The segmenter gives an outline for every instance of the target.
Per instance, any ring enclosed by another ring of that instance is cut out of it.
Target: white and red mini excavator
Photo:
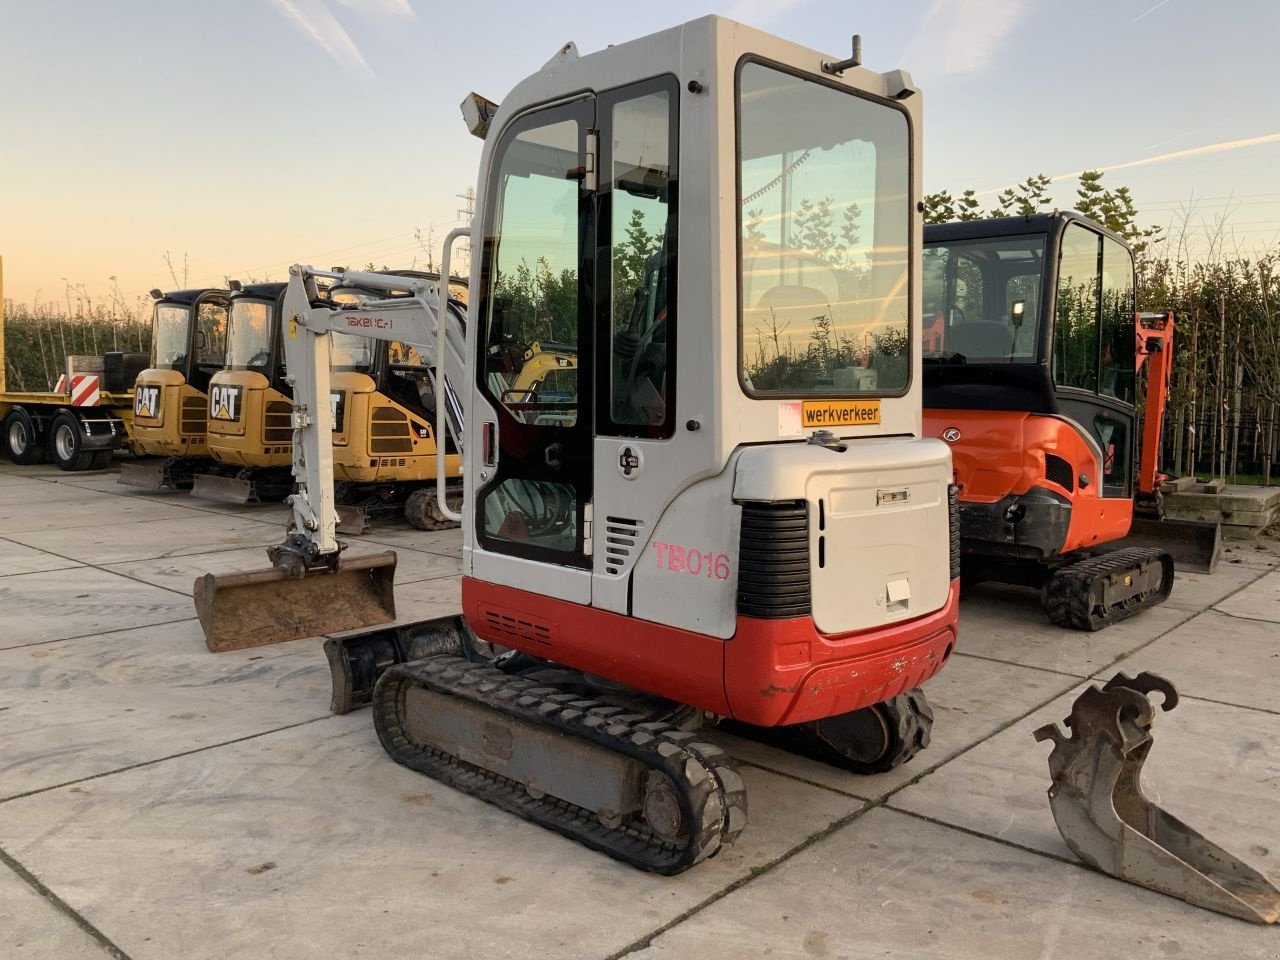
[[[948,444],[921,436],[921,97],[905,72],[873,73],[852,57],[842,61],[712,16],[583,57],[571,43],[497,105],[473,95],[463,111],[484,142],[471,230],[471,292],[461,352],[451,346],[461,323],[436,321],[447,300],[431,281],[292,268],[284,309],[287,368],[294,381],[295,533],[273,552],[277,594],[311,582],[332,585],[296,614],[300,632],[328,633],[348,591],[376,581],[366,567],[345,578],[334,531],[328,399],[329,333],[343,330],[432,348],[437,424],[464,452],[461,615],[350,634],[328,643],[338,710],[371,702],[380,739],[396,761],[643,869],[674,875],[718,852],[746,823],[745,789],[730,759],[697,730],[714,717],[788,731],[803,747],[856,771],[888,770],[926,745],[932,717],[918,686],[946,664],[956,641],[959,548]],[[318,278],[375,290],[388,281],[411,296],[339,305],[315,297]],[[529,343],[552,344],[577,362],[518,389]],[[454,235],[448,237],[441,272],[447,277]]]

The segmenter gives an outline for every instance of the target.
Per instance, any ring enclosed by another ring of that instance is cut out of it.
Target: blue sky
[[[1212,150],[1114,170],[1106,182],[1131,186],[1145,221],[1176,226],[1190,205],[1193,234],[1226,214],[1232,242],[1248,253],[1280,240],[1280,103],[1274,47],[1280,34],[1280,4],[1259,0],[1205,4],[1189,0],[1077,0],[1071,4],[1007,0],[900,0],[896,3],[813,0],[740,0],[700,8],[658,0],[642,5],[435,3],[420,0],[0,0],[0,253],[5,259],[5,295],[20,301],[62,298],[65,278],[100,299],[115,278],[126,297],[170,283],[163,256],[188,257],[191,283],[219,282],[224,275],[280,278],[288,263],[405,265],[423,254],[414,229],[441,235],[457,221],[458,195],[474,182],[480,145],[463,127],[456,105],[473,88],[496,100],[570,38],[588,52],[711,12],[724,14],[819,49],[842,55],[853,32],[864,36],[864,61],[875,69],[906,68],[925,91],[925,189],[997,189],[1034,173],[1059,174],[1156,158],[1207,146]],[[1070,207],[1075,181],[1056,183],[1054,201]]]

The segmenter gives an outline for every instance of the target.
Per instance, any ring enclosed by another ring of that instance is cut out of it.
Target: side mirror
[[[1020,329],[1023,322],[1025,307],[1025,300],[1021,299],[1013,301],[1011,308],[1011,322],[1015,330]]]

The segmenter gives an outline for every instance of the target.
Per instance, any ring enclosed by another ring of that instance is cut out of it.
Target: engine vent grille
[[[292,403],[281,401],[268,401],[264,413],[264,439],[267,444],[291,444],[293,431],[292,422]]]
[[[204,437],[206,433],[206,424],[207,412],[205,399],[201,396],[187,396],[182,400],[180,416],[180,433],[185,436],[196,437]]]
[[[961,539],[959,505],[959,487],[955,484],[949,484],[948,489],[950,569],[950,578],[953,582],[961,577]]]
[[[1057,484],[1070,492],[1074,490],[1074,471],[1070,463],[1066,460],[1053,454],[1046,454],[1045,461],[1045,475],[1047,480]]]
[[[485,607],[482,611],[488,635],[486,639],[503,639],[548,644],[552,642],[553,634],[551,624],[537,621],[517,612],[493,607]]]
[[[784,619],[808,615],[811,611],[808,511],[807,502],[743,503],[737,602],[739,614],[764,619]]]
[[[370,451],[374,454],[411,453],[412,447],[408,417],[400,411],[389,407],[374,409],[371,417],[370,430]]]
[[[643,522],[627,518],[607,516],[605,526],[605,569],[608,574],[615,575],[623,570],[638,544]]]

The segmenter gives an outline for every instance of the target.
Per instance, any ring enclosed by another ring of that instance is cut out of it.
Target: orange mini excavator
[[[1040,588],[1049,619],[1061,626],[1094,631],[1163,601],[1173,588],[1174,559],[1189,569],[1211,570],[1220,549],[1219,525],[1163,519],[1157,462],[1172,359],[1173,315],[1136,313],[1134,255],[1120,237],[1077,213],[1053,214],[930,225],[924,232],[924,433],[950,444],[960,495],[962,570],[966,581],[993,580]],[[1137,374],[1147,360],[1145,403],[1139,417]]]

